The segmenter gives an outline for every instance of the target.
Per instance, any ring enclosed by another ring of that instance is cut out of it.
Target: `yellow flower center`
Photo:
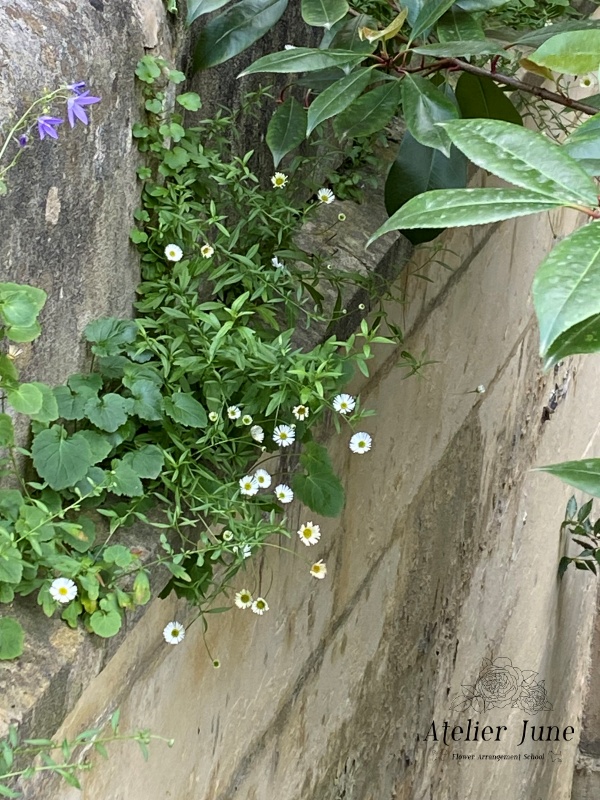
[[[61,586],[60,588],[59,586],[58,593],[61,595],[65,596],[68,594],[68,590],[67,587]]]
[[[309,538],[311,537],[312,533],[312,529],[308,528],[304,528],[303,531],[303,536],[308,539]]]
[[[173,628],[171,634],[173,638],[177,638],[178,637],[180,633],[179,629],[175,628],[174,630]]]

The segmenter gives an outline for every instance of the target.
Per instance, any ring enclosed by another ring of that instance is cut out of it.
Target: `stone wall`
[[[323,539],[309,554],[294,540],[299,556],[326,559],[329,572],[323,583],[309,579],[305,562],[274,550],[240,577],[267,594],[271,609],[263,618],[237,610],[211,618],[205,644],[222,665],[215,671],[207,654],[201,625],[176,598],[153,602],[112,649],[39,614],[27,660],[0,666],[2,725],[16,716],[33,735],[36,721],[64,720],[58,735],[71,735],[103,721],[120,705],[123,728],[147,727],[177,741],[172,751],[156,743],[147,765],[131,744],[119,746],[85,778],[83,794],[52,781],[29,783],[25,796],[47,800],[234,800],[301,800],[476,800],[570,798],[582,717],[596,594],[594,577],[571,569],[560,583],[555,570],[568,544],[558,533],[570,489],[532,466],[600,453],[595,409],[600,380],[594,357],[569,360],[548,376],[540,372],[536,326],[529,292],[534,269],[556,239],[580,223],[570,211],[445,234],[442,251],[426,250],[408,265],[393,287],[401,301],[388,304],[391,317],[408,332],[404,348],[433,362],[418,376],[406,377],[398,348],[378,346],[370,378],[358,378],[352,388],[377,415],[364,424],[375,440],[371,453],[360,457],[349,453],[346,434],[323,431],[349,496],[341,520],[321,520],[299,508],[292,509],[291,531],[308,518],[321,524]],[[160,1],[127,3],[114,0],[10,0],[0,8],[1,109],[12,108],[26,86],[33,98],[45,84],[86,78],[103,100],[89,129],[66,130],[58,147],[51,141],[27,153],[15,175],[15,191],[0,204],[2,262],[5,276],[43,286],[51,294],[43,321],[45,333],[28,352],[30,373],[56,383],[82,364],[81,329],[94,316],[129,313],[137,278],[135,254],[127,243],[132,211],[137,201],[129,126],[139,112],[140,98],[132,80],[135,62],[149,48],[185,59],[185,41],[167,25]],[[481,712],[451,712],[451,699],[477,678],[483,659],[510,658],[515,666],[540,673],[553,708],[533,717],[509,706]],[[425,738],[434,719],[439,732],[445,721],[470,718],[508,729],[501,742],[439,744]],[[573,726],[572,741],[517,746],[524,717],[536,725]],[[368,206],[347,220],[349,249],[357,254],[381,211]],[[174,618],[189,624],[185,642],[173,649],[162,640],[162,627]],[[557,383],[565,396],[549,420],[542,423],[542,410]],[[478,755],[544,755],[544,759],[483,762]],[[394,252],[401,267],[408,251],[400,246]],[[27,696],[36,679],[42,693]],[[459,761],[454,755],[475,755],[474,761]],[[388,251],[383,245],[373,269]]]

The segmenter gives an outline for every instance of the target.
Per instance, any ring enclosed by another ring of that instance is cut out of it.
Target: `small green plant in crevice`
[[[0,797],[18,798],[23,795],[16,787],[16,782],[29,780],[42,773],[53,773],[59,776],[69,785],[78,789],[82,788],[77,774],[92,770],[92,764],[82,759],[82,752],[92,750],[104,758],[108,758],[107,746],[120,742],[133,741],[139,745],[144,760],[148,760],[149,752],[148,747],[152,741],[164,741],[171,748],[175,741],[151,733],[147,730],[139,730],[132,733],[122,733],[119,726],[120,712],[118,708],[112,715],[110,720],[111,734],[103,735],[102,728],[95,728],[84,731],[71,740],[65,739],[59,743],[51,739],[34,738],[30,739],[23,739],[16,725],[9,725],[8,736],[0,741]]]
[[[567,504],[564,520],[561,525],[561,532],[566,531],[574,543],[583,548],[576,556],[563,556],[559,563],[559,577],[562,577],[570,565],[574,565],[578,569],[592,572],[597,575],[600,562],[600,517],[593,522],[590,517],[594,500],[590,500],[578,508],[575,497],[571,496]]]

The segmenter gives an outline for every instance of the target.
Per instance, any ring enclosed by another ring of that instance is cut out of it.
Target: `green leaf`
[[[489,40],[478,40],[450,41],[446,42],[420,46],[411,48],[413,52],[434,57],[442,56],[453,57],[459,57],[492,54],[501,54],[505,52],[501,42]]]
[[[408,130],[404,135],[396,158],[388,174],[385,186],[385,203],[388,214],[392,215],[410,199],[425,192],[436,189],[462,188],[466,186],[467,174],[467,159],[461,152],[452,146],[449,159],[438,150],[426,147],[415,140]],[[408,230],[402,232],[414,245],[429,241],[441,233],[443,229],[432,229]]]
[[[374,76],[371,68],[357,70],[337,81],[327,88],[313,101],[308,110],[308,119],[307,136],[309,136],[316,127],[328,119],[335,116],[345,110],[362,93]]]
[[[306,137],[307,112],[296,99],[290,96],[277,108],[268,125],[266,136],[266,142],[273,156],[274,167],[277,168],[283,157],[300,145]]]
[[[106,437],[94,431],[87,430],[83,430],[78,433],[89,445],[92,460],[91,463],[95,464],[105,459],[112,449],[112,444],[108,441]]]
[[[530,61],[554,71],[571,75],[577,75],[599,70],[600,62],[600,30],[593,30],[576,31],[561,33],[546,41],[528,57]]]
[[[82,435],[77,433],[69,438],[63,427],[58,425],[53,425],[50,429],[42,431],[35,436],[31,450],[34,465],[39,475],[49,484],[52,489],[59,490],[72,486],[84,477],[92,463],[92,454],[88,443]]]
[[[556,245],[539,267],[533,283],[533,298],[540,329],[540,350],[543,357],[547,355],[554,342],[572,327],[600,313],[600,226],[594,222],[575,231]]]
[[[103,385],[102,377],[96,373],[78,373],[70,376],[67,382],[70,389],[75,393],[89,398],[98,394]]]
[[[92,351],[97,355],[102,357],[116,355],[128,345],[135,341],[137,334],[137,326],[135,322],[130,320],[122,320],[114,318],[102,318],[87,325],[84,331],[85,338],[93,344]]]
[[[455,5],[450,8],[448,12],[440,19],[436,29],[440,42],[450,42],[466,40],[477,40],[486,39],[481,22],[478,18],[460,9]]]
[[[151,593],[148,573],[143,570],[138,572],[134,581],[133,588],[133,598],[135,605],[144,605],[148,603],[151,598]]]
[[[24,637],[24,631],[21,625],[16,619],[9,617],[4,617],[0,619],[0,660],[8,660],[16,658],[23,653]],[[5,794],[6,797],[19,797],[18,793]]]
[[[90,626],[95,634],[103,638],[109,638],[117,634],[122,625],[122,618],[118,611],[112,609],[107,610],[100,610],[93,613],[90,618]]]
[[[201,31],[195,50],[193,67],[195,72],[209,68],[228,60],[242,52],[267,33],[281,17],[286,9],[288,0],[243,0],[230,8],[223,14],[210,21]]]
[[[46,292],[38,288],[14,283],[0,283],[0,312],[7,326],[14,326],[20,328],[26,328],[34,325],[37,317],[46,302],[47,296]]]
[[[14,388],[6,388],[6,397],[9,403],[16,411],[29,415],[35,414],[41,410],[44,398],[41,390],[33,384],[29,383],[23,383]]]
[[[187,25],[191,25],[194,21],[202,15],[215,11],[227,4],[230,0],[189,0],[187,7],[187,17],[186,21]]]
[[[179,392],[174,394],[169,398],[164,398],[164,404],[165,412],[176,422],[187,427],[204,428],[207,424],[207,416],[204,407],[190,394]]]
[[[600,175],[600,114],[596,114],[585,121],[569,135],[563,145],[564,149],[571,158],[575,159],[588,175],[595,176]]]
[[[403,110],[407,127],[414,138],[423,145],[440,150],[448,158],[450,151],[450,139],[444,129],[435,124],[458,117],[458,109],[454,102],[440,91],[430,80],[419,76],[407,74],[402,82],[402,96]]]
[[[456,227],[488,223],[549,210],[565,205],[559,201],[554,201],[535,192],[513,189],[458,189],[429,191],[410,200],[372,235],[367,245],[386,233],[407,228]]]
[[[0,413],[0,447],[12,446],[14,443],[14,430],[11,417],[5,413]]]
[[[122,425],[126,422],[128,415],[132,408],[133,404],[132,400],[113,393],[109,393],[99,397],[92,397],[85,404],[84,410],[87,418],[100,429],[110,432],[114,432]]]
[[[586,459],[582,460],[562,462],[557,464],[533,468],[537,471],[547,472],[559,478],[564,482],[587,493],[595,497],[600,497],[600,459]]]
[[[366,40],[360,40],[359,30],[364,27],[373,28],[377,27],[377,23],[374,18],[364,14],[360,14],[353,17],[343,24],[335,34],[328,50],[339,50],[352,51],[358,53],[371,53],[377,45]]]
[[[88,398],[84,395],[74,395],[67,386],[59,386],[54,388],[53,392],[57,402],[59,418],[69,420],[80,420],[84,418],[84,408]]]
[[[151,56],[144,56],[137,64],[135,72],[136,76],[142,81],[151,84],[161,75],[161,70],[157,63],[155,58]]]
[[[35,421],[47,423],[56,420],[59,416],[58,405],[52,388],[46,384],[39,382],[35,382],[31,384],[40,390],[42,397],[42,404],[40,409],[34,413],[30,413],[30,417]]]
[[[18,382],[19,374],[14,363],[14,360],[6,354],[0,354],[0,382],[6,386]]]
[[[600,28],[600,21],[596,20],[582,19],[577,20],[570,20],[543,27],[537,30],[529,31],[515,40],[514,44],[525,44],[532,47],[537,47],[560,33],[584,30],[591,30]]]
[[[194,92],[187,92],[176,97],[176,102],[187,110],[194,112],[199,110],[202,106],[201,100],[198,94]]]
[[[175,146],[174,148],[164,153],[163,160],[165,165],[170,169],[176,171],[185,167],[189,162],[191,157],[187,150],[179,146]]]
[[[507,4],[511,0],[457,0],[456,5],[463,10],[471,13],[481,11],[487,11]]]
[[[594,353],[600,351],[600,315],[596,314],[588,319],[573,326],[556,338],[546,353],[545,367],[548,368],[569,355]]]
[[[296,474],[292,481],[292,487],[298,499],[316,513],[328,517],[334,517],[340,515],[345,503],[344,489],[339,479],[333,472],[326,471],[320,472],[312,471],[305,474]]]
[[[428,0],[423,5],[412,27],[411,36],[411,40],[418,38],[424,32],[434,24],[453,4],[455,0]]]
[[[144,379],[135,381],[129,386],[133,399],[133,404],[129,413],[134,414],[145,420],[154,421],[162,419],[162,397],[159,389],[153,381]]]
[[[18,343],[30,342],[37,338],[41,332],[41,328],[38,322],[26,327],[10,326],[5,329],[5,336],[11,341]]]
[[[156,479],[161,472],[164,462],[164,456],[163,452],[158,446],[150,444],[143,446],[137,450],[129,452],[122,459],[124,463],[131,467],[140,478]]]
[[[328,30],[332,27],[332,25],[342,19],[348,13],[349,7],[347,0],[302,0],[301,5],[301,9],[302,17],[305,23],[312,26],[323,27]]]
[[[0,582],[11,584],[17,584],[22,580],[24,562],[20,551],[17,546],[10,541],[5,541],[3,544],[0,539]]]
[[[243,71],[238,77],[261,72],[274,73],[294,73],[320,70],[332,67],[339,67],[356,64],[365,58],[364,54],[351,51],[336,50],[326,51],[313,48],[298,47],[293,49],[270,54],[259,59]]]
[[[400,81],[394,80],[383,84],[369,91],[362,95],[337,116],[334,122],[334,130],[339,139],[352,139],[370,135],[380,130],[391,121],[398,109],[401,97],[401,90]]]
[[[491,78],[463,72],[459,78],[455,89],[456,99],[459,105],[462,117],[467,119],[484,118],[503,120],[519,125],[523,124],[521,116],[505,92],[504,93]]]
[[[576,162],[567,155],[560,147],[541,134],[507,122],[496,120],[455,120],[441,125],[448,134],[453,143],[475,164],[520,187],[549,196],[565,205],[572,203],[578,204],[597,205],[597,194],[595,184]]]
[[[123,545],[111,545],[105,549],[102,553],[103,560],[109,564],[113,563],[122,568],[128,567],[132,562],[134,558],[129,548]]]
[[[132,467],[122,460],[113,463],[113,470],[111,490],[114,494],[121,496],[136,497],[143,495],[143,486],[139,477]]]

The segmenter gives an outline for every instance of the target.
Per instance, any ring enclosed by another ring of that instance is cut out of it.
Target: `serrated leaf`
[[[492,54],[501,54],[505,52],[502,43],[492,40],[469,40],[464,41],[451,41],[442,43],[410,48],[416,53],[433,57],[459,57]]]
[[[431,190],[440,189],[461,188],[466,186],[467,174],[467,161],[465,155],[452,146],[449,159],[438,150],[426,147],[415,140],[408,130],[404,135],[396,158],[387,176],[384,195],[387,214],[391,216],[412,198]],[[414,244],[430,241],[442,232],[442,228],[403,231],[404,235]]]
[[[334,517],[339,515],[344,507],[345,499],[343,487],[336,475],[330,472],[311,472],[307,474],[296,474],[292,481],[292,487],[298,499],[316,513],[328,517]]]
[[[283,157],[300,145],[304,140],[306,136],[307,115],[306,111],[296,99],[290,96],[277,108],[268,125],[266,136],[266,141],[273,157],[274,166],[276,169]]]
[[[164,455],[162,450],[156,445],[145,445],[137,450],[127,453],[123,458],[123,462],[131,467],[138,476],[142,478],[153,479],[157,478],[161,471],[164,463]]]
[[[342,139],[352,139],[370,135],[375,132],[380,130],[391,121],[398,109],[401,96],[400,81],[389,81],[369,91],[362,95],[337,116],[334,122],[334,130],[337,136]]]
[[[547,355],[554,342],[572,327],[600,314],[600,293],[596,290],[600,283],[600,226],[594,222],[575,231],[556,245],[539,267],[533,282],[533,298],[540,329],[540,350],[543,357]]]
[[[243,71],[238,77],[261,72],[274,73],[292,73],[314,71],[330,68],[356,64],[365,58],[365,54],[350,51],[336,50],[325,51],[315,48],[297,47],[292,49],[270,54],[259,59]]]
[[[87,396],[77,395],[73,394],[67,386],[54,387],[53,392],[57,402],[59,417],[68,420],[81,420],[85,417],[84,408],[87,401]]]
[[[21,625],[16,619],[9,617],[0,618],[0,660],[10,660],[18,657],[23,654],[24,636],[24,631]],[[9,797],[19,797],[17,793],[3,795]]]
[[[11,417],[5,413],[0,413],[0,447],[12,446],[14,443],[14,430]]]
[[[186,23],[189,25],[201,16],[217,10],[227,4],[231,0],[188,0],[187,9],[187,14]]]
[[[120,496],[135,497],[143,496],[143,486],[139,477],[132,467],[122,460],[114,463],[113,468],[111,491],[115,494]]]
[[[204,407],[190,394],[179,392],[174,394],[169,398],[164,398],[164,408],[166,413],[176,422],[188,427],[204,428],[207,424],[207,416]]]
[[[281,17],[286,9],[288,0],[242,0],[217,17],[213,19],[202,29],[195,49],[193,67],[195,72],[217,65],[232,58],[245,50],[269,31]]]
[[[584,459],[584,460],[561,462],[562,463],[532,468],[536,471],[548,472],[569,485],[579,489],[595,497],[600,497],[600,459]]]
[[[31,383],[23,383],[14,388],[8,388],[5,390],[7,402],[17,411],[29,415],[37,413],[41,410],[43,402],[43,397],[42,392],[38,387]]]
[[[539,48],[529,55],[529,60],[539,65],[564,74],[577,75],[597,71],[600,65],[600,30],[591,29],[560,33],[545,41]]]
[[[95,431],[85,430],[79,431],[79,436],[83,438],[87,442],[90,450],[93,465],[105,459],[112,449],[112,444],[108,441],[106,437]]]
[[[86,401],[84,408],[85,415],[94,425],[103,430],[110,432],[114,432],[127,421],[128,414],[130,413],[134,402],[130,399],[114,393],[109,393],[99,397],[93,397]]]
[[[95,354],[102,357],[116,355],[128,345],[134,342],[137,336],[137,324],[130,320],[122,320],[114,318],[102,318],[87,325],[83,332],[87,341],[93,343],[92,350]]]
[[[77,433],[69,438],[62,426],[54,425],[49,429],[42,431],[35,436],[31,450],[34,465],[38,473],[49,485],[52,489],[60,490],[74,485],[85,476],[92,463],[92,456],[90,448],[85,438]]]
[[[412,27],[411,36],[411,40],[418,38],[438,20],[453,4],[456,0],[427,0],[422,6]]]
[[[595,184],[576,162],[572,159],[556,144],[543,135],[522,127],[498,120],[456,120],[440,124],[447,133],[454,144],[474,163],[507,181],[528,190],[538,192],[566,203],[597,205],[597,196]]]
[[[305,23],[312,26],[323,27],[328,30],[332,27],[332,25],[340,20],[347,14],[349,7],[347,0],[302,0],[301,5],[301,11],[302,17]]]
[[[308,124],[306,133],[308,137],[316,127],[328,119],[337,115],[346,109],[363,91],[372,79],[373,75],[371,68],[357,70],[337,81],[326,89],[313,101],[308,110]]]
[[[372,235],[366,246],[386,233],[407,228],[456,227],[487,223],[545,211],[565,205],[559,201],[554,201],[538,193],[515,189],[459,189],[455,190],[433,190],[410,200]]]
[[[440,150],[445,156],[449,156],[451,143],[448,135],[442,127],[435,124],[458,117],[458,109],[456,105],[450,98],[446,96],[429,80],[420,76],[406,75],[402,82],[402,102],[404,115],[407,127],[414,138],[423,145]]]
[[[485,118],[502,120],[519,125],[523,124],[521,116],[509,98],[491,78],[463,72],[458,80],[455,91],[456,99],[459,105],[462,117],[466,119]]]

